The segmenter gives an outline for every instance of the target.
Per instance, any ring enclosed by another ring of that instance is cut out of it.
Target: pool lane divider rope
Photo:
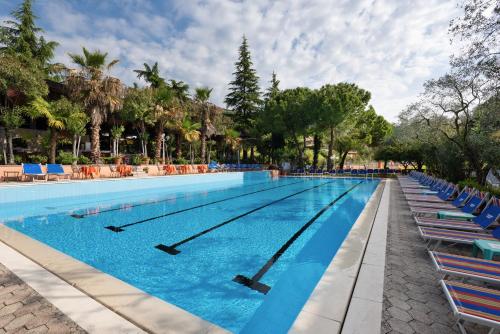
[[[271,287],[265,284],[260,282],[262,278],[267,272],[296,240],[304,232],[323,214],[331,207],[356,187],[360,185],[364,181],[361,181],[340,195],[321,209],[320,211],[305,224],[288,240],[282,246],[264,265],[257,273],[250,278],[243,275],[236,275],[233,279],[233,281],[243,285],[264,294],[268,293]]]
[[[69,215],[74,218],[80,219],[84,218],[88,216],[98,215],[104,213],[123,210],[152,204],[156,204],[164,202],[167,202],[171,200],[181,199],[192,196],[189,193],[188,195],[177,197],[171,197],[154,201],[148,201],[136,204],[134,204],[118,207],[88,213],[80,214],[76,213]],[[214,193],[229,190],[227,189],[218,189],[220,190],[215,190],[209,193]],[[250,185],[250,186],[254,186],[268,183],[266,180],[265,182],[261,182]]]
[[[330,181],[308,188],[302,190],[278,199],[267,203],[258,207],[236,216],[202,231],[187,238],[183,240],[168,246],[163,244],[156,245],[155,248],[163,251],[171,255],[176,255],[181,252],[175,248],[186,243],[226,225],[248,215],[265,208],[287,199],[292,197],[314,189],[318,188],[327,184],[333,183],[333,181]]]
[[[299,182],[294,182],[259,190],[238,195],[229,197],[211,202],[198,205],[187,208],[174,211],[170,212],[157,216],[149,218],[139,221],[132,223],[122,225],[118,226],[106,226],[105,228],[110,230],[114,232],[121,232],[125,231],[124,228],[140,224],[161,218],[181,213],[211,205],[234,199],[242,197],[275,189],[293,185],[299,183],[303,183],[303,181],[297,181]]]

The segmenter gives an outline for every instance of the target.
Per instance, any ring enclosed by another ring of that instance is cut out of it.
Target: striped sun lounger
[[[490,334],[495,333],[495,330],[500,329],[500,291],[458,282],[445,280],[441,280],[440,283],[453,311],[454,316],[458,319],[457,325],[462,333],[467,333],[464,327],[465,322],[471,322],[483,325],[491,328]]]
[[[469,231],[483,231],[482,227],[472,221],[461,220],[445,219],[440,219],[428,217],[414,217],[415,220],[418,226],[423,226],[440,228],[444,228]]]
[[[437,270],[446,275],[453,275],[480,280],[496,284],[500,283],[500,262],[489,260],[446,253],[433,251],[429,251],[429,254]]]
[[[451,204],[452,203],[442,201],[439,203],[430,202],[418,201],[408,201],[408,205],[411,207],[418,207],[429,208],[444,209],[446,210],[451,209],[455,209],[456,207]]]
[[[500,232],[500,227],[495,228],[493,231],[493,235],[488,233],[480,233],[463,231],[455,230],[451,230],[439,228],[427,227],[419,226],[418,228],[421,235],[423,239],[430,241],[436,241],[439,243],[435,246],[437,247],[441,241],[456,243],[469,244],[473,244],[474,240],[486,240],[499,241],[496,237]]]

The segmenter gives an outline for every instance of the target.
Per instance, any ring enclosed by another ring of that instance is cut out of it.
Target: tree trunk
[[[8,156],[9,154],[8,163],[11,164],[15,164],[15,162],[13,150],[13,139],[12,130],[8,129],[6,129],[6,134],[8,150]]]
[[[176,140],[176,144],[175,153],[176,158],[180,158],[182,153],[181,150],[181,136],[178,132],[175,136]]]
[[[254,161],[254,146],[251,146],[250,151],[250,159],[253,164]]]
[[[101,155],[100,146],[100,132],[102,120],[98,108],[93,108],[91,116],[91,157],[94,163],[99,163]]]
[[[246,162],[248,158],[248,153],[246,148],[245,147],[241,148],[243,149],[243,153],[242,160]]]
[[[200,151],[201,163],[204,164],[206,163],[206,131],[207,133],[206,127],[202,126],[201,131],[201,146]]]
[[[3,163],[6,164],[7,164],[7,153],[6,142],[5,133],[5,129],[4,127],[0,127],[0,146],[2,150],[3,159]]]
[[[50,142],[49,159],[50,163],[54,164],[56,161],[57,140],[58,137],[55,129],[50,129]]]
[[[76,158],[78,158],[80,154],[81,137],[79,134],[78,137],[76,149]]]
[[[329,171],[333,169],[333,158],[332,160],[333,155],[334,137],[334,128],[332,127],[330,127],[330,136],[328,146],[327,166],[327,168],[328,172]]]
[[[155,145],[155,158],[157,161],[160,160],[161,156],[162,141],[163,127],[161,124],[156,126]]]
[[[73,135],[72,146],[72,153],[74,158],[77,158],[77,139],[78,141],[77,137],[79,137],[75,134]]]
[[[318,160],[321,143],[320,137],[316,134],[314,136],[313,155],[313,167],[315,170],[318,166]]]
[[[345,160],[349,152],[350,151],[348,151],[344,152],[341,156],[341,160],[339,164],[339,168],[341,169],[345,168],[344,167]]]

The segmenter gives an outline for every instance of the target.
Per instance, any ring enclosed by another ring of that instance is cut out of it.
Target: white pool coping
[[[358,319],[352,319],[349,315],[348,310],[355,312],[362,312],[355,305],[359,298],[365,298],[364,293],[370,293],[369,286],[358,284],[359,277],[365,277],[367,273],[371,273],[368,266],[373,262],[380,263],[382,257],[385,263],[385,249],[383,255],[379,253],[376,247],[367,248],[368,240],[371,238],[375,246],[377,238],[382,238],[383,231],[372,232],[372,228],[377,220],[385,220],[381,212],[385,211],[384,205],[388,206],[388,202],[381,202],[382,197],[387,195],[390,188],[385,185],[390,184],[390,180],[382,180],[363,210],[346,238],[302,309],[291,328],[290,333],[301,333],[328,334],[343,333],[342,329],[350,326],[351,320],[357,323]],[[381,321],[378,325],[368,331],[346,332],[345,333],[380,333]],[[380,274],[373,284],[380,285]],[[383,290],[383,266],[382,269],[382,283],[381,287]],[[372,317],[370,313],[365,317]],[[374,239],[369,235],[372,234]],[[375,318],[379,315],[375,314]]]
[[[24,271],[22,267],[16,270],[16,261],[6,261],[0,256],[0,261],[17,275],[29,285],[33,287],[39,294],[51,301],[64,300],[78,291],[83,298],[79,299],[72,298],[70,302],[53,304],[61,307],[61,311],[66,314],[84,329],[92,324],[102,326],[107,324],[98,324],[99,317],[93,319],[94,314],[98,316],[100,312],[85,313],[91,308],[86,304],[93,300],[93,308],[100,304],[101,310],[107,308],[108,315],[114,313],[116,317],[120,316],[146,332],[155,333],[203,333],[207,334],[220,333],[229,333],[224,329],[172,304],[168,303],[88,265],[0,223],[0,245],[4,249],[10,246],[13,253],[16,257],[37,265],[31,271]],[[94,333],[123,333],[117,330],[95,330]],[[36,284],[42,272],[46,273],[47,280],[43,280],[40,284]],[[59,286],[66,286],[74,290],[62,290],[62,295],[58,294]],[[80,323],[83,318],[86,322]],[[27,276],[21,275],[25,272]],[[136,333],[131,331],[125,333]]]
[[[41,295],[86,331],[90,333],[112,333],[137,334],[145,332],[83,293],[32,261],[25,257],[0,241],[0,262],[18,277]]]

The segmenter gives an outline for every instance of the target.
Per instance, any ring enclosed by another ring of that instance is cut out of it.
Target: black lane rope
[[[248,287],[261,293],[267,294],[271,287],[263,283],[259,282],[261,279],[267,272],[296,240],[304,232],[324,213],[337,202],[352,190],[363,182],[363,180],[343,193],[325,206],[312,218],[297,231],[290,239],[286,241],[276,253],[272,255],[272,256],[257,273],[250,278],[243,275],[236,275],[233,279],[233,281]]]
[[[191,196],[193,195],[184,195],[186,196],[175,197],[171,197],[154,201],[149,201],[136,204],[128,205],[124,207],[118,207],[83,214],[71,214],[71,217],[79,219],[89,216],[97,215],[103,213],[118,211],[131,208],[160,203],[165,202],[167,202],[174,199],[181,199],[186,198]],[[229,190],[227,189],[218,189],[220,190],[215,190],[209,193],[214,193]],[[265,182],[261,182],[250,185],[250,186],[254,186],[263,184],[268,183],[267,181]]]
[[[175,248],[186,243],[221,227],[237,220],[243,217],[253,213],[267,207],[292,197],[313,189],[332,183],[334,181],[330,181],[300,191],[286,196],[270,202],[246,212],[211,227],[189,237],[183,240],[168,246],[163,244],[156,245],[155,248],[163,251],[171,255],[176,255],[181,252]]]
[[[303,181],[297,181],[299,182],[287,183],[288,184],[273,187],[259,190],[238,195],[229,197],[214,201],[194,206],[170,212],[160,215],[142,220],[132,223],[116,226],[111,225],[104,227],[114,232],[121,232],[125,231],[124,228],[140,224],[161,218],[181,213],[192,210],[211,205],[238,198],[246,196],[279,188],[290,186],[299,183],[303,183]]]

